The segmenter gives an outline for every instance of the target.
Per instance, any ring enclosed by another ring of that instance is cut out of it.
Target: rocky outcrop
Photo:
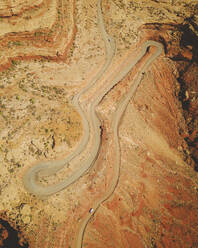
[[[180,25],[175,25],[171,24],[167,25],[159,24],[147,24],[142,27],[150,37],[153,31],[155,34],[157,29],[157,38],[153,38],[160,41],[164,44],[166,56],[172,60],[177,69],[173,72],[176,73],[176,78],[178,82],[176,88],[176,95],[182,104],[183,112],[186,123],[188,130],[187,132],[182,131],[183,129],[180,130],[180,134],[184,137],[190,149],[187,152],[185,151],[187,157],[191,156],[194,166],[195,170],[197,170],[198,163],[197,156],[197,108],[198,110],[197,101],[197,90],[198,86],[197,82],[198,46],[198,35],[197,37],[198,29],[196,23],[194,23],[193,19],[186,19],[185,23]]]
[[[42,59],[43,58],[48,60],[52,59],[56,61],[60,61],[64,60],[68,51],[72,44],[76,32],[76,28],[74,22],[74,17],[75,1],[73,0],[68,1],[56,0],[30,1],[23,1],[16,3],[4,0],[2,3],[0,11],[0,58],[1,70],[7,68],[17,60],[32,59],[38,58]]]
[[[179,72],[178,70],[180,61],[191,62],[193,55],[189,50],[177,45],[181,42],[176,36],[174,41],[167,39],[167,34],[179,29],[174,25],[149,24],[142,27],[143,31],[141,38],[161,40],[165,47],[165,58],[157,59],[145,74],[141,84],[137,91],[135,98],[130,101],[122,120],[119,131],[121,150],[121,161],[119,182],[115,191],[111,198],[101,206],[87,227],[83,243],[85,247],[196,247],[198,234],[196,229],[198,213],[196,208],[197,202],[197,177],[193,171],[196,161],[194,161],[185,138],[189,130],[183,114],[183,109],[177,93],[180,86],[178,79]],[[134,77],[129,75],[109,95],[114,94],[115,100]],[[109,154],[108,166],[113,160],[113,154]],[[106,153],[110,150],[110,145],[104,145]],[[104,163],[104,158],[97,163]],[[182,37],[182,33],[178,31],[179,37]],[[181,60],[175,60],[176,56]]]
[[[195,169],[197,172],[198,168],[198,152],[197,154],[198,148],[198,115],[198,95],[197,91],[198,87],[197,73],[198,67],[197,63],[194,61],[192,61],[186,65],[184,69],[179,69],[180,75],[178,79],[180,83],[181,87],[180,89],[179,96],[182,102],[183,110],[186,123],[188,127],[188,131],[187,135],[184,135],[184,137],[189,146],[190,152],[193,159],[195,163]]]

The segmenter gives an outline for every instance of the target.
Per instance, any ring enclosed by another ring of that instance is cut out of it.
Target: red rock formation
[[[147,39],[152,39],[158,41],[163,41],[166,48],[165,53],[152,64],[146,72],[134,98],[131,99],[120,124],[119,133],[121,152],[120,174],[117,187],[110,199],[102,204],[90,220],[85,230],[83,241],[83,247],[110,248],[117,247],[132,248],[154,247],[163,248],[197,247],[198,235],[197,228],[198,223],[196,174],[193,168],[195,164],[190,155],[189,149],[185,138],[189,130],[183,115],[182,103],[178,99],[180,88],[178,81],[179,69],[184,67],[193,54],[186,56],[179,44],[179,38],[173,41],[167,38],[167,33],[170,33],[169,29],[172,25],[158,27],[156,32],[156,25],[146,25],[143,30],[138,47]],[[73,241],[83,218],[88,212],[94,201],[102,197],[111,184],[114,173],[115,155],[114,138],[111,128],[111,120],[114,109],[132,84],[139,69],[146,59],[154,51],[150,48],[147,53],[125,78],[106,95],[99,107],[99,113],[103,123],[102,144],[97,162],[94,166],[77,184],[73,185],[73,190],[83,197],[72,203],[70,199],[65,200],[66,204],[76,205],[67,211],[67,219],[54,229],[50,220],[50,216],[41,217],[42,221],[38,220],[38,226],[33,231],[33,235],[29,235],[31,247],[68,247],[72,247]],[[184,61],[174,61],[169,58],[178,58],[178,54]],[[172,47],[166,44],[172,42]],[[181,37],[179,31],[177,37]],[[184,79],[187,80],[187,73]]]
[[[188,146],[184,138],[180,133],[188,133],[188,128],[183,117],[183,111],[182,106],[175,94],[175,89],[177,85],[177,64],[169,59],[161,57],[157,59],[145,74],[141,84],[137,91],[135,98],[130,101],[120,126],[121,161],[119,182],[113,196],[99,208],[94,216],[90,221],[87,227],[84,238],[83,247],[106,247],[110,248],[115,247],[134,247],[138,248],[145,247],[197,247],[198,234],[197,229],[198,222],[196,177],[191,166],[195,164],[188,154]],[[187,54],[178,46],[180,39],[172,42],[166,37],[173,25],[158,26],[157,31],[155,25],[146,26],[142,28],[144,32],[142,36],[147,39],[162,40],[166,46],[166,56],[171,57],[180,57],[190,60],[192,57],[192,52]],[[113,89],[115,95],[122,91],[122,87],[126,87],[122,81],[121,84]],[[106,148],[106,153],[109,154],[110,146],[103,144]],[[126,81],[133,80],[133,76],[129,76],[123,80]],[[108,162],[113,161],[112,155]],[[109,178],[109,185],[111,179],[107,175],[106,180]],[[105,163],[101,159],[98,163]],[[178,29],[175,25],[173,29]],[[173,47],[169,44],[172,43]]]
[[[188,65],[187,65],[185,70],[183,72],[181,69],[180,74],[181,74],[179,79],[182,84],[182,86],[183,94],[181,94],[181,98],[183,103],[184,110],[184,114],[188,128],[188,134],[185,138],[188,144],[193,158],[196,163],[196,164],[195,168],[198,169],[198,91],[197,93],[198,85],[198,79],[197,75],[198,69],[198,65],[194,62],[193,64],[193,62]]]
[[[65,59],[68,50],[71,46],[76,32],[76,28],[74,22],[74,15],[75,1],[71,0],[66,2],[59,0],[44,0],[35,2],[30,1],[26,3],[19,4],[13,7],[5,3],[5,9],[2,5],[2,12],[0,9],[0,16],[1,20],[0,27],[0,52],[1,58],[0,62],[1,66],[1,70],[3,70],[11,65],[13,60],[18,60],[40,58],[52,59],[56,61],[60,61]]]
[[[152,247],[163,248],[198,247],[198,237],[197,226],[198,222],[197,197],[197,176],[193,168],[198,157],[197,152],[197,69],[197,62],[192,60],[197,58],[196,46],[187,39],[184,31],[187,30],[187,36],[191,34],[186,26],[170,24],[163,25],[157,24],[142,25],[139,42],[134,46],[139,47],[148,39],[154,40],[164,43],[165,53],[152,64],[143,76],[142,82],[135,95],[131,100],[120,123],[119,132],[121,159],[119,180],[115,192],[109,199],[101,205],[89,222],[85,230],[83,241],[83,247],[110,248],[118,247],[131,248]],[[28,224],[23,222],[29,240],[30,248],[57,247],[71,247],[82,219],[87,213],[95,200],[102,197],[111,184],[114,174],[115,152],[114,142],[115,138],[111,129],[112,115],[119,102],[133,83],[139,69],[153,51],[151,47],[142,59],[121,82],[117,85],[105,96],[98,109],[102,122],[102,143],[98,159],[90,171],[72,186],[72,192],[62,193],[53,201],[39,200],[32,196],[22,195],[21,199],[30,206],[28,214],[24,211],[24,217],[34,218],[28,230]],[[39,57],[59,59],[64,57],[68,48],[71,44],[75,32],[74,23],[69,26],[62,18],[64,10],[72,8],[72,18],[74,1],[67,1],[57,14],[51,27],[41,29],[37,28],[33,31],[4,34],[0,42],[0,51],[3,56],[1,62],[4,67],[9,58],[14,59],[21,59]],[[4,24],[10,21],[14,26],[17,19],[29,19],[29,15],[23,16],[31,10],[32,3],[24,3],[12,13],[10,7],[5,11],[0,10]],[[53,203],[58,210],[60,204],[55,201],[58,199],[65,204],[64,212],[56,223],[54,223],[53,209],[45,213],[40,210]],[[44,14],[52,1],[37,1],[34,7],[38,17]],[[1,235],[0,245],[7,239],[8,231],[1,225],[2,230]],[[61,0],[56,4],[64,4]],[[189,144],[194,145],[189,149]]]

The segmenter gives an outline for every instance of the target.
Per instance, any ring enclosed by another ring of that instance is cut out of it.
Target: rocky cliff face
[[[163,52],[143,72],[142,69],[157,51],[155,46],[148,47],[145,53],[124,77],[105,94],[95,110],[101,121],[101,141],[99,151],[94,163],[85,174],[64,190],[48,197],[39,197],[29,193],[23,186],[23,175],[39,161],[49,161],[69,156],[76,148],[81,141],[84,133],[82,118],[73,105],[73,99],[97,74],[105,59],[105,46],[97,25],[97,1],[67,1],[51,0],[49,1],[20,1],[14,2],[2,1],[0,8],[0,59],[1,63],[0,82],[0,159],[1,163],[0,182],[0,247],[9,247],[9,241],[13,238],[19,247],[41,248],[45,247],[58,248],[81,247],[129,247],[168,247],[198,247],[198,209],[198,179],[197,175],[198,165],[198,1],[117,1],[102,1],[102,12],[106,30],[116,41],[116,53],[108,69],[92,89],[87,91],[79,101],[85,113],[100,91],[104,88],[137,57],[147,39],[163,44]],[[91,131],[89,141],[82,155],[78,156],[60,171],[53,175],[40,177],[40,183],[46,186],[58,183],[80,168],[83,160],[88,157],[95,140],[92,123],[87,114]],[[138,74],[142,74],[140,83],[119,120],[118,130],[119,154],[119,168],[117,161],[117,138],[114,131],[114,121],[116,113],[130,89],[138,81]],[[115,180],[115,186],[111,192],[109,190]],[[93,206],[96,202],[100,202],[96,210]],[[108,190],[110,194],[104,198]]]

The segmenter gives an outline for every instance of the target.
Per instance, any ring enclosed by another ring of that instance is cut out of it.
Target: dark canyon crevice
[[[177,84],[179,85],[175,85],[175,94],[178,99],[181,103],[183,115],[185,120],[188,131],[188,134],[187,134],[181,130],[180,134],[183,136],[188,146],[188,150],[183,148],[184,160],[188,161],[189,155],[193,162],[194,163],[189,163],[194,167],[195,171],[198,171],[198,25],[194,21],[194,17],[190,17],[186,18],[182,24],[177,24],[171,23],[167,24],[159,23],[148,23],[142,26],[139,30],[143,31],[141,36],[144,37],[151,38],[162,43],[164,47],[165,56],[171,60],[174,64],[177,70],[176,76]]]
[[[5,219],[4,218],[0,218],[0,248],[12,248],[16,247],[19,248],[27,248],[29,247],[28,243],[24,238],[22,233],[19,227],[18,228],[15,223],[14,226],[16,226],[16,228]]]
[[[187,24],[181,25],[179,28],[182,34],[180,43],[181,47],[185,49],[187,47],[191,49],[192,59],[187,62],[184,68],[178,67],[179,76],[177,79],[180,85],[180,89],[178,97],[182,104],[184,117],[188,128],[188,135],[185,139],[189,147],[190,154],[195,163],[194,167],[196,172],[198,169],[198,37],[196,33],[198,29],[197,25],[193,22],[193,18],[186,18]],[[185,61],[183,60],[182,56],[180,61]]]

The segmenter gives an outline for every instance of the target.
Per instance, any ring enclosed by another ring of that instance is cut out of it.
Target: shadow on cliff
[[[190,81],[185,80],[185,74],[192,72],[188,72],[192,67],[196,68],[198,73],[198,25],[194,21],[194,17],[190,17],[185,20],[186,24],[182,25],[179,25],[179,29],[182,33],[180,44],[181,48],[190,46],[192,50],[191,49],[192,54],[192,58],[183,70],[179,71],[179,76],[177,79],[180,85],[179,100],[181,101],[184,112],[184,115],[189,132],[189,137],[186,137],[185,139],[191,151],[191,156],[195,163],[195,171],[198,171],[198,156],[197,152],[198,146],[198,126],[197,128],[198,118],[197,114],[194,110],[195,108],[198,109],[198,93],[195,101],[195,96],[191,97],[191,96],[188,92],[198,92],[198,79],[196,78],[197,83],[194,84]],[[196,106],[191,106],[196,104],[193,102],[197,102]],[[190,119],[190,123],[186,120]],[[187,93],[189,95],[187,98]]]
[[[188,18],[184,21],[187,22],[187,23],[183,25],[179,25],[179,28],[182,33],[181,40],[180,44],[182,48],[183,47],[192,46],[192,52],[193,58],[192,56],[192,61],[198,64],[198,37],[194,31],[189,27],[191,26],[198,34],[198,25],[194,22],[194,18],[192,17],[190,18]]]
[[[18,248],[28,248],[29,246],[27,242],[22,241],[22,238],[20,238],[21,234],[21,232],[20,231],[13,228],[8,222],[9,221],[3,220],[5,219],[0,218],[0,248],[13,248],[17,247]]]
[[[183,115],[185,119],[188,130],[188,137],[184,138],[188,146],[190,151],[190,155],[189,156],[188,151],[185,150],[183,151],[186,158],[190,156],[194,161],[194,165],[195,171],[198,171],[198,24],[196,24],[193,15],[192,17],[186,18],[182,24],[168,23],[146,23],[140,27],[141,34],[144,39],[149,39],[157,41],[162,43],[164,47],[165,56],[174,62],[178,72],[177,80],[180,87],[179,91],[175,94],[178,98],[182,105],[183,111]]]

